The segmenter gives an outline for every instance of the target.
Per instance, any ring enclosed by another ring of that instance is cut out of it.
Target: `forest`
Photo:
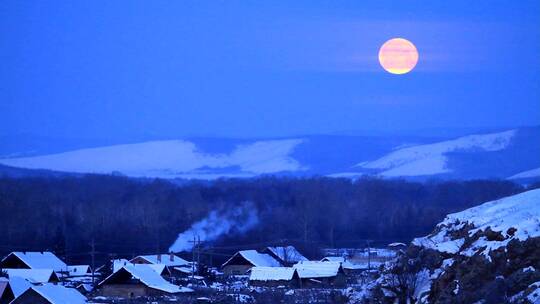
[[[369,240],[374,244],[384,245],[396,241],[409,242],[412,238],[428,234],[445,215],[488,201],[524,191],[526,187],[507,181],[493,180],[417,182],[368,178],[354,180],[318,177],[310,178],[263,177],[255,179],[225,179],[213,181],[177,181],[138,179],[108,175],[86,175],[74,177],[0,178],[0,250],[4,254],[11,251],[52,250],[70,262],[87,261],[93,242],[98,259],[104,260],[112,256],[131,256],[135,254],[166,252],[179,234],[214,211],[225,212],[248,202],[257,215],[257,225],[242,233],[234,230],[213,242],[206,242],[203,246],[212,247],[216,255],[226,257],[232,250],[286,243],[294,244],[309,254],[318,248],[335,247],[362,247]]]

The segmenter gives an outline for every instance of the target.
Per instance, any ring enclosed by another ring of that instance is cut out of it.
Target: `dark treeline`
[[[0,179],[0,249],[3,253],[14,250],[55,250],[73,262],[87,259],[91,240],[95,240],[97,251],[103,255],[107,253],[126,255],[166,251],[179,233],[189,228],[192,223],[207,216],[210,211],[233,207],[245,201],[252,201],[258,211],[260,222],[256,227],[243,235],[228,236],[219,240],[216,246],[233,246],[252,244],[275,243],[279,240],[324,246],[358,246],[363,238],[382,242],[397,241],[410,241],[413,237],[425,235],[448,213],[459,211],[483,202],[524,191],[522,186],[506,181],[464,181],[419,183],[396,180],[361,179],[354,182],[345,179],[313,178],[308,179],[268,178],[238,180],[221,180],[210,183],[189,183],[179,186],[164,180],[142,181],[123,177],[90,175],[82,177],[50,178]]]

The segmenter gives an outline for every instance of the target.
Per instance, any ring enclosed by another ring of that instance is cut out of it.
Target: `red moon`
[[[401,38],[394,38],[385,42],[381,47],[379,51],[379,61],[382,67],[388,72],[394,74],[404,74],[409,72],[414,69],[418,61],[419,55],[417,50],[414,44],[408,40]]]

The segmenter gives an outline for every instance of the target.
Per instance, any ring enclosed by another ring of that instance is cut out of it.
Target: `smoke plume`
[[[231,209],[221,210],[215,210],[209,213],[207,217],[195,223],[187,230],[179,234],[177,239],[169,248],[169,252],[179,252],[192,250],[193,245],[193,239],[199,237],[201,241],[213,241],[224,235],[233,234],[242,234],[253,228],[259,221],[256,208],[252,202],[244,202],[239,206]]]

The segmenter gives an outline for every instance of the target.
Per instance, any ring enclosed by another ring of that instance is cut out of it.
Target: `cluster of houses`
[[[222,265],[222,270],[224,275],[248,275],[250,286],[273,287],[283,286],[291,288],[309,288],[313,287],[334,288],[338,288],[345,287],[347,282],[347,276],[367,270],[369,265],[362,263],[354,263],[342,257],[326,257],[321,260],[315,261],[310,261],[304,256],[294,246],[288,246],[284,247],[268,247],[261,251],[251,250],[240,251],[236,253]]]
[[[193,293],[192,289],[173,284],[165,278],[171,278],[175,273],[183,275],[193,269],[191,263],[173,254],[161,255],[149,255],[139,256],[129,261],[125,260],[114,260],[112,272],[98,283],[94,281],[101,271],[105,271],[104,267],[100,267],[93,272],[89,265],[68,265],[51,252],[12,252],[0,261],[0,270],[5,277],[0,278],[0,304],[10,303],[15,304],[71,304],[88,303],[85,294],[91,292],[96,296],[131,298],[143,296],[152,296],[186,294]]]
[[[114,298],[126,298],[168,296],[191,296],[194,292],[193,285],[184,283],[194,279],[204,280],[206,278],[196,276],[198,265],[172,254],[141,255],[130,259],[114,259],[109,266],[102,266],[94,270],[88,265],[68,265],[51,252],[12,252],[0,260],[0,304],[12,303],[17,304],[25,303],[42,304],[72,304],[87,303],[86,296]],[[267,247],[261,250],[243,250],[235,253],[214,273],[227,278],[245,278],[254,287],[323,288],[340,288],[345,286],[349,275],[366,270],[370,266],[363,263],[356,263],[342,257],[327,257],[317,261],[310,261],[293,246]]]

